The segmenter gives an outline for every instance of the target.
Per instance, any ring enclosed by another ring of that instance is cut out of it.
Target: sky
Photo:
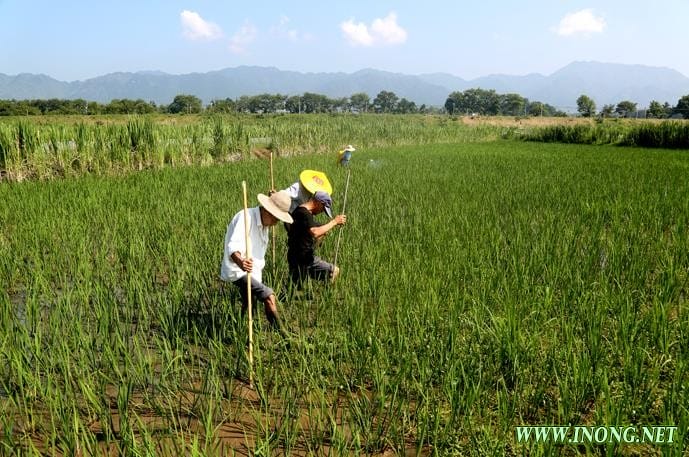
[[[589,61],[669,67],[689,77],[689,36],[685,31],[689,12],[689,0],[660,0],[653,2],[634,0],[525,0],[521,1],[473,0],[388,1],[384,0],[311,1],[213,0],[86,0],[0,0],[0,73],[11,75],[22,73],[45,74],[62,81],[83,80],[113,72],[160,71],[173,74],[205,72],[244,65],[269,66],[297,72],[353,72],[366,68],[409,74],[447,73],[467,79],[494,74],[525,75],[533,72],[548,75],[574,61]]]

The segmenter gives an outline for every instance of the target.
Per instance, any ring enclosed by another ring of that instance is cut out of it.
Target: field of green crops
[[[237,293],[218,280],[225,226],[241,205],[241,181],[246,179],[252,196],[269,188],[268,162],[254,159],[207,167],[166,168],[119,175],[0,184],[0,454],[115,455],[636,455],[681,455],[689,450],[689,232],[688,155],[683,151],[495,141],[394,147],[360,146],[353,159],[346,207],[348,217],[337,257],[343,274],[333,288],[318,287],[280,301],[279,311],[294,337],[287,340],[268,330],[263,314],[256,312],[254,389],[248,387],[247,328],[240,316]],[[515,425],[677,425],[674,444],[616,444],[581,445],[517,443]],[[324,170],[333,181],[336,212],[342,203],[347,172],[334,166],[334,154],[279,157],[275,161],[276,188],[288,187],[304,168]],[[286,290],[285,232],[277,229],[277,262],[268,261],[264,279],[279,292]],[[319,249],[323,258],[333,259],[337,235],[333,232]]]
[[[48,180],[57,178],[81,176],[85,174],[110,175],[134,170],[157,169],[171,166],[204,165],[238,160],[249,156],[258,149],[268,149],[282,156],[333,151],[352,143],[358,147],[371,148],[391,146],[465,142],[499,138],[513,132],[515,128],[488,125],[466,126],[456,118],[444,116],[410,115],[281,115],[167,116],[100,116],[95,118],[63,116],[43,118],[0,118],[0,181]]]

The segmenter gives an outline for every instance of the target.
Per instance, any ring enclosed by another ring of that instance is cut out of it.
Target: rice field
[[[256,311],[254,387],[248,387],[247,328],[239,313],[238,293],[218,280],[225,225],[242,204],[241,181],[246,179],[251,195],[269,190],[268,162],[257,159],[223,163],[217,166],[146,169],[136,173],[0,184],[0,454],[49,455],[603,455],[684,455],[688,450],[689,406],[689,195],[686,188],[689,157],[681,151],[503,141],[451,141],[408,144],[396,144],[356,146],[347,201],[348,224],[344,227],[338,257],[343,277],[330,289],[315,284],[303,295],[286,294],[285,230],[277,229],[276,261],[268,260],[264,280],[283,297],[278,306],[284,321],[295,337],[287,340],[268,330],[260,309]],[[672,445],[517,443],[516,425],[671,425],[679,427]],[[276,188],[288,187],[304,168],[321,169],[331,177],[336,211],[342,204],[346,171],[335,167],[334,154],[277,156],[275,163]],[[336,233],[326,239],[319,252],[326,260],[334,257]]]

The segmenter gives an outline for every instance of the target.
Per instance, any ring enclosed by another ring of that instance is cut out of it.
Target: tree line
[[[412,113],[446,113],[451,115],[566,116],[566,113],[546,103],[533,101],[514,93],[500,94],[493,90],[474,88],[463,91],[456,91],[449,94],[443,107],[417,106],[415,102],[399,97],[392,91],[380,91],[372,100],[366,92],[355,93],[349,97],[331,98],[321,94],[307,92],[301,95],[263,94],[235,98],[215,99],[205,106],[200,98],[186,94],[177,95],[169,105],[158,105],[152,101],[124,99],[115,99],[106,104],[80,99],[14,100],[0,100],[0,116],[35,115],[51,115],[149,114],[154,113],[187,114],[210,113],[333,113],[338,112],[407,114]],[[582,95],[576,100],[578,113],[584,117],[642,117],[657,118],[682,117],[689,118],[689,95],[680,98],[675,107],[653,100],[645,110],[639,110],[636,103],[626,100],[615,105],[607,104],[597,113],[595,102],[588,96]]]
[[[605,104],[597,114],[596,111],[596,104],[591,98],[584,94],[577,98],[577,110],[582,117],[592,117],[597,116],[601,118],[620,117],[638,117],[664,119],[675,117],[689,119],[689,95],[682,96],[674,107],[667,102],[662,104],[658,101],[654,100],[650,102],[648,107],[644,109],[638,109],[637,103],[627,100],[622,101],[616,104]]]
[[[307,92],[301,95],[263,94],[251,96],[242,96],[236,99],[227,98],[213,100],[206,107],[200,98],[193,95],[183,94],[177,95],[169,105],[157,105],[152,101],[121,99],[115,99],[106,104],[78,99],[18,100],[0,100],[0,116],[19,115],[46,115],[50,114],[67,115],[128,114],[168,113],[173,114],[224,113],[318,113],[351,112],[396,113],[404,114],[413,113],[439,113],[441,109],[423,104],[419,106],[414,102],[397,96],[393,91],[382,91],[372,100],[367,93],[355,93],[349,97],[331,98],[321,94]]]
[[[485,115],[496,115],[519,116],[523,115],[542,116],[567,116],[565,113],[546,103],[535,101],[531,102],[526,98],[514,93],[500,94],[493,90],[474,88],[462,92],[456,91],[451,93],[446,100],[444,107],[446,112],[450,114]]]

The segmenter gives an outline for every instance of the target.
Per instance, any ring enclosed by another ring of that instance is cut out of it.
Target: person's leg
[[[273,290],[252,277],[251,280],[251,289],[252,299],[259,301],[264,303],[264,308],[266,316],[270,324],[275,328],[280,328],[280,323],[277,310],[277,302]],[[244,313],[247,308],[247,283],[246,276],[242,277],[233,283],[240,288],[240,292],[242,299],[242,312]]]
[[[332,272],[331,281],[331,283],[334,283],[337,277],[339,276],[340,270],[338,266],[333,266],[334,268]]]
[[[291,282],[291,286],[294,287],[294,290],[301,290],[302,286],[303,286],[303,282],[306,277],[308,273],[307,268],[299,265],[289,265],[289,277]]]
[[[252,295],[259,301],[263,302],[264,306],[264,311],[267,319],[272,328],[281,332],[283,332],[282,325],[278,314],[276,297],[274,291],[265,285],[252,278]]]
[[[244,276],[233,282],[233,284],[239,289],[241,300],[241,311],[243,315],[247,310],[248,303],[247,296],[247,276]]]
[[[282,330],[282,325],[278,314],[277,307],[277,301],[275,295],[271,293],[264,301],[264,308],[266,316],[268,320],[272,327],[278,330]]]
[[[323,281],[327,281],[334,282],[336,277],[339,275],[340,271],[339,267],[325,261],[318,257],[315,257],[313,262],[308,268],[308,273],[311,278]]]

